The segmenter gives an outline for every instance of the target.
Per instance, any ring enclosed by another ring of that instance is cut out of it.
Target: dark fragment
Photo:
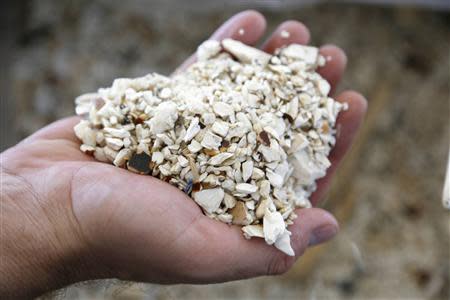
[[[192,186],[192,192],[200,191],[202,187],[202,186],[200,182],[194,182]]]
[[[258,136],[259,136],[259,140],[266,146],[270,146],[270,140],[269,136],[267,132],[263,130],[263,131],[260,132]]]
[[[288,120],[290,124],[291,122],[291,125],[294,121],[294,120],[291,115],[290,115],[286,113],[284,113],[283,116],[283,118]]]
[[[136,153],[132,156],[128,162],[128,169],[134,172],[142,174],[149,174],[151,170],[150,165],[151,161],[151,157],[144,152],[140,153]]]

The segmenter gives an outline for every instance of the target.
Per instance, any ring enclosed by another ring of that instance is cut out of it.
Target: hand
[[[2,259],[0,288],[6,296],[36,296],[45,291],[83,280],[113,277],[129,280],[164,283],[201,283],[218,282],[286,272],[307,247],[327,240],[336,234],[338,227],[336,220],[329,213],[317,208],[297,210],[298,217],[290,228],[296,257],[289,257],[259,239],[245,240],[239,228],[214,221],[203,215],[199,207],[182,192],[166,183],[149,176],[142,176],[95,160],[79,151],[79,143],[73,132],[73,127],[79,120],[73,117],[51,124],[2,154],[2,219],[3,229],[1,233]],[[336,167],[349,147],[366,110],[366,100],[356,92],[348,91],[337,96],[337,100],[349,103],[349,110],[340,114],[337,125],[339,130],[337,143],[331,154],[332,165],[326,177],[319,181],[319,188],[312,198],[315,204],[327,189]],[[255,11],[247,11],[236,15],[220,27],[211,38],[218,39],[229,37],[254,45],[265,32],[265,18]],[[307,44],[309,39],[309,30],[297,21],[288,21],[281,24],[262,46],[263,50],[270,52],[283,45],[293,43]],[[346,55],[336,46],[322,46],[320,52],[332,59],[319,71],[331,84],[334,90],[346,66]],[[282,29],[291,33],[289,38],[280,38]],[[184,68],[193,61],[192,56],[180,68]],[[240,29],[245,30],[243,35],[239,34]]]

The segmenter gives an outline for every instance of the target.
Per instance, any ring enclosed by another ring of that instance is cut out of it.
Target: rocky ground
[[[341,221],[342,231],[333,242],[309,251],[289,273],[283,276],[204,286],[165,286],[121,283],[115,281],[97,282],[75,286],[46,297],[60,299],[99,297],[123,299],[231,299],[449,299],[449,214],[442,209],[440,201],[450,137],[449,58],[450,16],[448,12],[428,11],[422,9],[344,5],[337,4],[300,7],[293,4],[285,6],[270,2],[257,2],[267,17],[271,28],[281,21],[290,18],[301,20],[311,28],[313,44],[335,43],[347,51],[349,58],[348,70],[341,88],[353,88],[367,95],[370,107],[367,120],[352,151],[345,161],[324,206],[335,213]],[[73,100],[76,95],[107,85],[116,77],[137,76],[153,71],[169,74],[221,22],[240,9],[250,7],[249,1],[225,5],[217,0],[198,6],[185,2],[161,1],[12,1],[2,9],[2,44],[0,49],[2,64],[7,72],[2,74],[2,128],[1,150],[55,119],[73,114]]]

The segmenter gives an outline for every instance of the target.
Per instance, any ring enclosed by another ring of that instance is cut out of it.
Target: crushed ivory
[[[191,196],[208,217],[227,223],[241,226],[245,238],[262,238],[288,255],[295,255],[290,243],[291,232],[286,228],[296,219],[295,209],[311,207],[309,197],[316,188],[316,180],[324,176],[330,164],[328,156],[335,143],[337,115],[347,106],[329,97],[330,85],[316,70],[327,62],[317,48],[295,44],[279,49],[272,55],[234,40],[226,39],[221,42],[209,40],[200,45],[197,52],[197,61],[186,70],[172,78],[153,73],[139,78],[119,78],[109,87],[76,98],[76,113],[84,118],[74,128],[76,135],[81,141],[81,150],[97,159],[134,172],[153,176],[170,183]]]

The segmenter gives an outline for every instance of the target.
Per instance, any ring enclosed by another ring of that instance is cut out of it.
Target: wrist
[[[0,172],[2,188],[1,195],[1,221],[2,229],[0,235],[1,254],[0,281],[0,298],[4,296],[9,298],[32,297],[38,296],[48,291],[62,287],[73,282],[89,279],[89,254],[88,249],[77,231],[65,205],[43,196],[33,188],[33,184],[24,176],[11,173],[2,168]]]

